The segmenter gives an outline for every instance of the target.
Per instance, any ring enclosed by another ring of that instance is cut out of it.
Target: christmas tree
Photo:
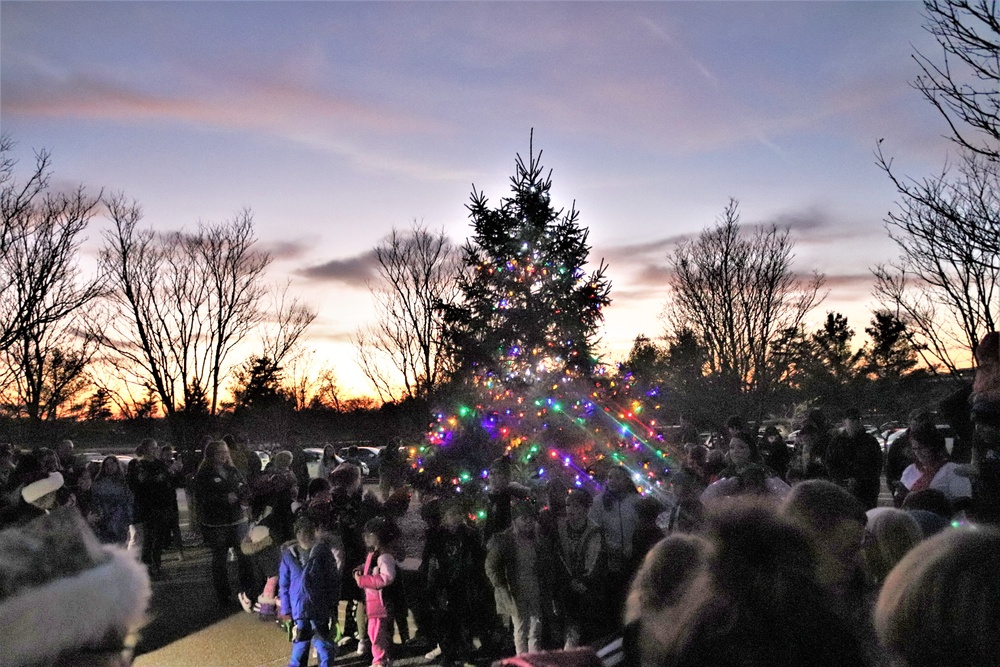
[[[650,466],[659,472],[666,457],[653,425],[641,423],[635,408],[618,408],[608,391],[616,382],[605,379],[594,349],[603,309],[610,303],[610,285],[603,262],[589,274],[586,269],[590,248],[574,202],[568,211],[556,208],[551,201],[551,171],[545,172],[531,142],[527,161],[518,154],[510,194],[492,209],[484,193],[473,188],[469,209],[473,232],[463,249],[465,270],[460,281],[460,301],[444,307],[448,336],[460,368],[448,409],[438,409],[426,446],[414,449],[414,469],[426,486],[472,494],[481,490],[490,459],[501,454],[510,456],[523,481],[558,478],[568,486],[592,485],[596,465],[616,460],[634,464],[634,478],[642,479]]]
[[[587,376],[597,364],[593,351],[597,329],[603,318],[601,310],[609,304],[610,286],[603,263],[588,276],[584,268],[589,255],[588,230],[580,225],[575,203],[569,211],[557,210],[551,202],[551,172],[543,174],[540,152],[536,155],[531,144],[527,163],[518,154],[515,174],[511,177],[512,196],[502,199],[498,208],[491,208],[484,193],[473,189],[469,210],[474,233],[462,249],[466,270],[460,278],[461,300],[446,312],[449,336],[456,349],[464,376],[481,385],[496,383],[521,387],[558,378]]]

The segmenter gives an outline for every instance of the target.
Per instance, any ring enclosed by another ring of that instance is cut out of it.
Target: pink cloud
[[[174,95],[150,92],[95,76],[78,74],[65,77],[36,78],[30,87],[11,85],[4,90],[4,113],[33,116],[151,123],[177,121],[223,130],[265,132],[318,150],[348,158],[362,169],[403,173],[421,179],[470,181],[468,172],[428,161],[407,159],[393,149],[391,141],[402,136],[447,134],[452,130],[444,123],[415,115],[395,113],[385,106],[320,91],[309,87],[279,82],[244,79],[197,94],[186,93]]]

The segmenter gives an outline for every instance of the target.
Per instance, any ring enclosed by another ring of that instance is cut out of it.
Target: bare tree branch
[[[879,146],[876,163],[889,175],[900,196],[896,210],[890,211],[885,221],[888,232],[899,248],[901,256],[895,263],[875,267],[875,295],[888,310],[903,312],[929,367],[942,366],[954,373],[960,365],[971,363],[972,354],[982,334],[995,329],[1000,311],[1000,191],[1000,164],[974,154],[965,154],[955,173],[947,164],[939,175],[918,181],[897,176]]]
[[[1000,23],[996,0],[924,0],[926,29],[935,37],[944,52],[940,62],[919,52],[912,56],[922,71],[913,84],[946,120],[951,132],[950,138],[965,149],[995,161],[1000,158]]]
[[[692,330],[706,350],[709,372],[735,380],[747,391],[767,388],[772,379],[770,375],[771,357],[774,344],[785,331],[798,329],[807,313],[820,303],[823,277],[817,274],[806,280],[799,279],[791,269],[792,243],[787,231],[783,232],[772,226],[760,229],[748,236],[739,227],[738,201],[731,200],[715,228],[706,230],[696,239],[682,243],[669,258],[674,273],[670,279],[671,296],[666,311],[668,333]]]
[[[442,340],[443,325],[440,304],[453,302],[458,293],[457,280],[459,269],[458,252],[443,233],[432,234],[415,221],[410,230],[403,234],[396,229],[374,250],[378,265],[379,283],[370,287],[378,313],[376,323],[360,330],[355,337],[359,364],[383,401],[392,399],[400,388],[406,397],[427,397],[453,370],[453,359]]]
[[[51,189],[50,156],[46,151],[37,152],[35,166],[24,183],[18,183],[14,175],[15,161],[9,156],[14,144],[5,134],[0,139],[0,277],[0,352],[30,336],[37,336],[40,329],[59,322],[95,297],[101,289],[101,279],[80,280],[77,259],[82,233],[93,216],[100,201],[100,195],[90,197],[82,187],[68,192],[56,192]]]
[[[276,286],[269,292],[271,303],[270,308],[261,327],[262,335],[260,341],[264,356],[272,360],[274,364],[280,366],[292,355],[307,328],[316,319],[316,311],[289,294],[290,284],[286,283],[281,286]]]
[[[178,232],[162,235],[137,227],[143,216],[139,205],[117,194],[106,202],[113,227],[106,235],[101,260],[110,278],[107,302],[110,308],[108,320],[99,330],[102,343],[112,352],[107,362],[136,386],[151,386],[167,416],[206,397],[211,413],[218,409],[221,386],[231,368],[230,353],[269,317],[260,307],[269,290],[262,282],[271,257],[256,250],[252,216],[248,210],[221,224],[200,224],[195,234]],[[281,291],[274,317],[276,331],[265,344],[270,361],[279,365],[316,315]]]

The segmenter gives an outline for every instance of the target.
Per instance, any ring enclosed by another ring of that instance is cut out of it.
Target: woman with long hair
[[[133,522],[134,496],[127,482],[124,469],[116,456],[108,456],[103,459],[90,491],[90,510],[87,517],[96,535],[102,543],[124,545],[129,540],[129,525]]]
[[[326,479],[332,471],[338,467],[339,463],[336,454],[336,448],[331,444],[327,443],[324,447],[318,470],[317,476]]]
[[[240,542],[248,524],[241,498],[246,482],[243,476],[232,463],[228,446],[225,442],[213,441],[206,446],[203,459],[197,471],[193,482],[200,525],[205,543],[210,549],[212,556],[212,578],[219,606],[223,608],[234,607],[237,603],[231,592],[227,566],[227,559],[231,549],[235,552],[242,591],[252,587],[253,577],[250,562],[240,549]]]
[[[702,503],[721,497],[740,495],[771,495],[777,497],[783,497],[788,494],[790,488],[775,472],[764,465],[756,444],[753,440],[737,434],[731,438],[727,454],[728,464],[719,475],[719,479],[707,487],[701,496]]]
[[[939,490],[944,493],[955,509],[959,510],[971,500],[972,492],[971,482],[968,478],[959,474],[959,466],[950,461],[944,437],[934,424],[925,423],[911,430],[909,435],[910,449],[915,461],[903,471],[900,482],[907,492],[911,493],[930,488]]]

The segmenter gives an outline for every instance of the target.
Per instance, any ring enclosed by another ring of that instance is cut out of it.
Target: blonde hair
[[[293,455],[290,451],[282,450],[275,454],[274,459],[275,467],[284,468],[289,468],[293,460]]]
[[[807,534],[763,501],[742,499],[711,514],[702,535],[673,535],[657,544],[646,557],[631,587],[625,621],[636,629],[634,661],[644,667],[699,667],[712,664],[751,667],[780,664],[832,667],[867,664],[863,639],[817,579],[813,547]]]
[[[894,664],[916,667],[947,665],[1000,665],[1000,531],[978,527],[971,529],[949,530],[923,542],[910,551],[890,573],[883,587],[874,612],[875,627]]]
[[[923,535],[920,525],[910,513],[896,508],[879,508],[869,512],[869,521],[865,530],[865,542],[863,552],[869,572],[878,583],[882,583],[896,564],[914,547],[922,540]]]

